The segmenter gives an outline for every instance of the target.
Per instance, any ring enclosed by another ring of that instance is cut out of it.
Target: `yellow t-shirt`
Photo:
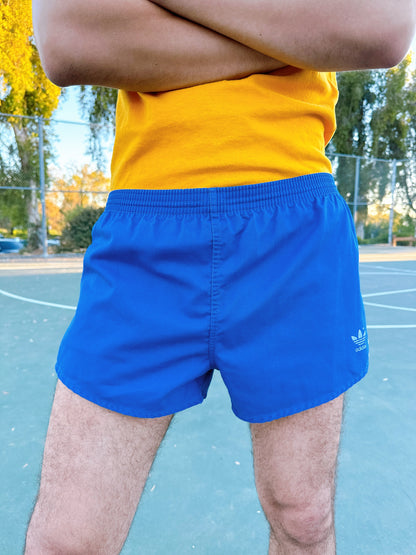
[[[331,172],[331,165],[325,154],[325,147],[335,131],[335,106],[338,96],[335,74],[310,71],[288,67],[268,74],[255,74],[238,80],[225,80],[162,93],[119,92],[116,119],[116,134],[112,165],[112,189],[165,189],[245,185],[294,177],[319,172]]]

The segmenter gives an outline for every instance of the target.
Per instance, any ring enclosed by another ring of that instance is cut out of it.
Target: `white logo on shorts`
[[[352,341],[353,341],[356,346],[355,352],[359,352],[366,349],[367,347],[367,334],[366,330],[362,331],[359,328],[357,336],[351,336]]]

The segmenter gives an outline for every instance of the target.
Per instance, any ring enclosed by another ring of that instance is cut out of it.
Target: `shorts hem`
[[[363,372],[363,373],[343,387],[339,388],[336,392],[332,392],[298,406],[266,414],[248,415],[244,414],[233,407],[232,408],[235,415],[242,420],[251,423],[263,423],[268,422],[299,413],[304,411],[329,402],[333,400],[345,392],[365,377],[368,372],[369,365],[368,362]]]
[[[202,403],[206,397],[202,396],[200,399],[186,403],[171,410],[153,411],[130,410],[129,408],[110,402],[101,399],[84,391],[75,383],[70,379],[65,376],[57,365],[55,369],[58,379],[69,389],[74,393],[98,406],[117,413],[138,418],[157,418],[172,415]]]

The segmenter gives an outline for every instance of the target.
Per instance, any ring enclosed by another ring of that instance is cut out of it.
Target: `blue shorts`
[[[174,413],[201,402],[206,396],[214,368],[219,370],[231,397],[233,411],[239,418],[251,422],[266,422],[331,401],[363,377],[368,368],[368,348],[365,318],[359,284],[357,243],[350,211],[337,190],[331,175],[323,173],[285,180],[244,186],[165,190],[117,190],[110,193],[106,209],[94,228],[92,244],[85,255],[79,305],[61,344],[57,365],[58,378],[71,390],[94,403],[118,412],[139,417],[156,417]]]

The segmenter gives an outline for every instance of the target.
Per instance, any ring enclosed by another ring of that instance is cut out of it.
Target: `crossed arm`
[[[151,0],[156,4],[237,41],[264,54],[297,67],[329,71],[390,67],[398,63],[406,54],[415,31],[416,19],[416,0],[209,0]]]
[[[61,86],[82,84],[97,85],[144,92],[155,92],[180,88],[217,80],[242,77],[256,72],[265,73],[286,65],[204,27],[175,15],[147,0],[33,0],[33,21],[37,45],[45,72],[52,81]]]
[[[216,80],[237,78],[254,73],[265,73],[288,64],[310,69],[334,71],[394,66],[406,53],[415,29],[415,0],[277,0],[117,0],[33,0],[33,17],[36,39],[46,74],[59,85],[92,84],[145,92],[154,92],[179,88]]]

